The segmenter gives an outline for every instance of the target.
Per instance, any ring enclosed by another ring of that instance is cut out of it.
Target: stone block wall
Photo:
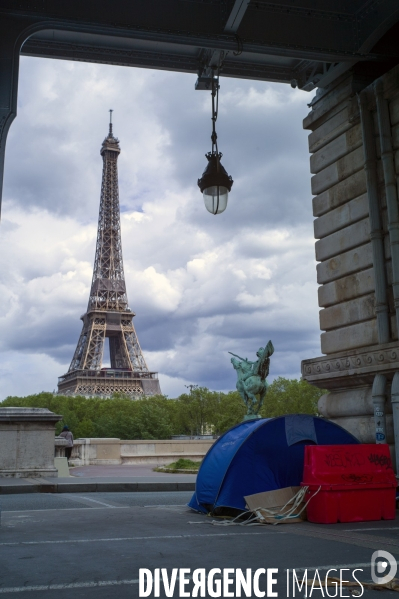
[[[312,112],[304,123],[304,127],[313,129],[309,139],[309,149],[312,154],[310,161],[312,174],[313,212],[315,217],[314,228],[316,241],[317,279],[321,286],[319,290],[320,320],[322,353],[329,354],[377,343],[377,336],[374,309],[374,283],[370,237],[369,213],[364,166],[361,125],[355,84],[351,75],[331,92],[314,103]],[[339,102],[332,103],[334,96]]]

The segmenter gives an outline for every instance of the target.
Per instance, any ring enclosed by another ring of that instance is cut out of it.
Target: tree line
[[[192,386],[191,391],[173,399],[161,395],[132,400],[120,394],[107,399],[98,397],[86,398],[82,396],[62,396],[47,392],[21,397],[10,396],[0,403],[0,407],[37,407],[46,408],[64,417],[56,426],[56,435],[66,423],[76,438],[119,438],[125,440],[132,439],[167,439],[174,435],[196,435],[210,433],[218,435],[242,421],[247,410],[237,390],[225,393],[212,391],[204,387]],[[261,417],[272,417],[293,413],[317,414],[317,402],[323,392],[304,381],[279,377],[270,384],[261,413]]]

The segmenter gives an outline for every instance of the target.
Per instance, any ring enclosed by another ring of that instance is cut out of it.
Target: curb
[[[163,482],[145,483],[141,482],[133,483],[98,482],[55,483],[44,482],[44,483],[13,485],[0,485],[0,495],[11,494],[34,493],[53,493],[108,492],[164,492],[191,491],[195,491],[195,482]]]
[[[192,474],[198,474],[198,470],[181,469],[177,469],[165,468],[160,467],[153,470],[157,472],[173,473]]]

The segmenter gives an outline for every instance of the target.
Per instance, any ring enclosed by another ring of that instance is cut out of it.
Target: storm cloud
[[[187,74],[21,57],[18,115],[11,128],[7,144],[0,247],[0,397],[56,389],[57,378],[67,370],[77,341],[88,299],[94,256],[101,181],[102,160],[99,151],[108,129],[108,108],[114,109],[114,131],[122,148],[119,164],[122,240],[129,303],[136,316],[134,321],[149,368],[159,372],[162,391],[172,397],[184,391],[184,384],[194,383],[220,390],[234,389],[235,377],[227,351],[250,357],[271,338],[276,349],[271,366],[271,376],[299,376],[300,360],[320,354],[307,133],[302,130],[302,120],[308,111],[309,94],[278,84],[221,78],[220,107],[217,130],[224,165],[235,180],[226,212],[215,217],[206,211],[196,183],[207,163],[204,154],[210,150],[211,114],[209,92],[194,91],[195,76]]]

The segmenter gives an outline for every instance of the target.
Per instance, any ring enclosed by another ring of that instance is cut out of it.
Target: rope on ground
[[[262,525],[266,523],[269,517],[274,519],[273,525],[276,525],[282,522],[299,517],[304,511],[312,499],[318,494],[321,489],[321,485],[302,507],[298,512],[301,502],[302,504],[309,487],[304,485],[285,505],[277,510],[269,509],[261,506],[249,511],[242,512],[234,518],[220,522],[213,520],[211,524],[221,526],[229,526],[233,525],[248,526]],[[246,516],[252,511],[252,516],[240,522],[237,521]],[[287,507],[289,509],[285,511]]]

